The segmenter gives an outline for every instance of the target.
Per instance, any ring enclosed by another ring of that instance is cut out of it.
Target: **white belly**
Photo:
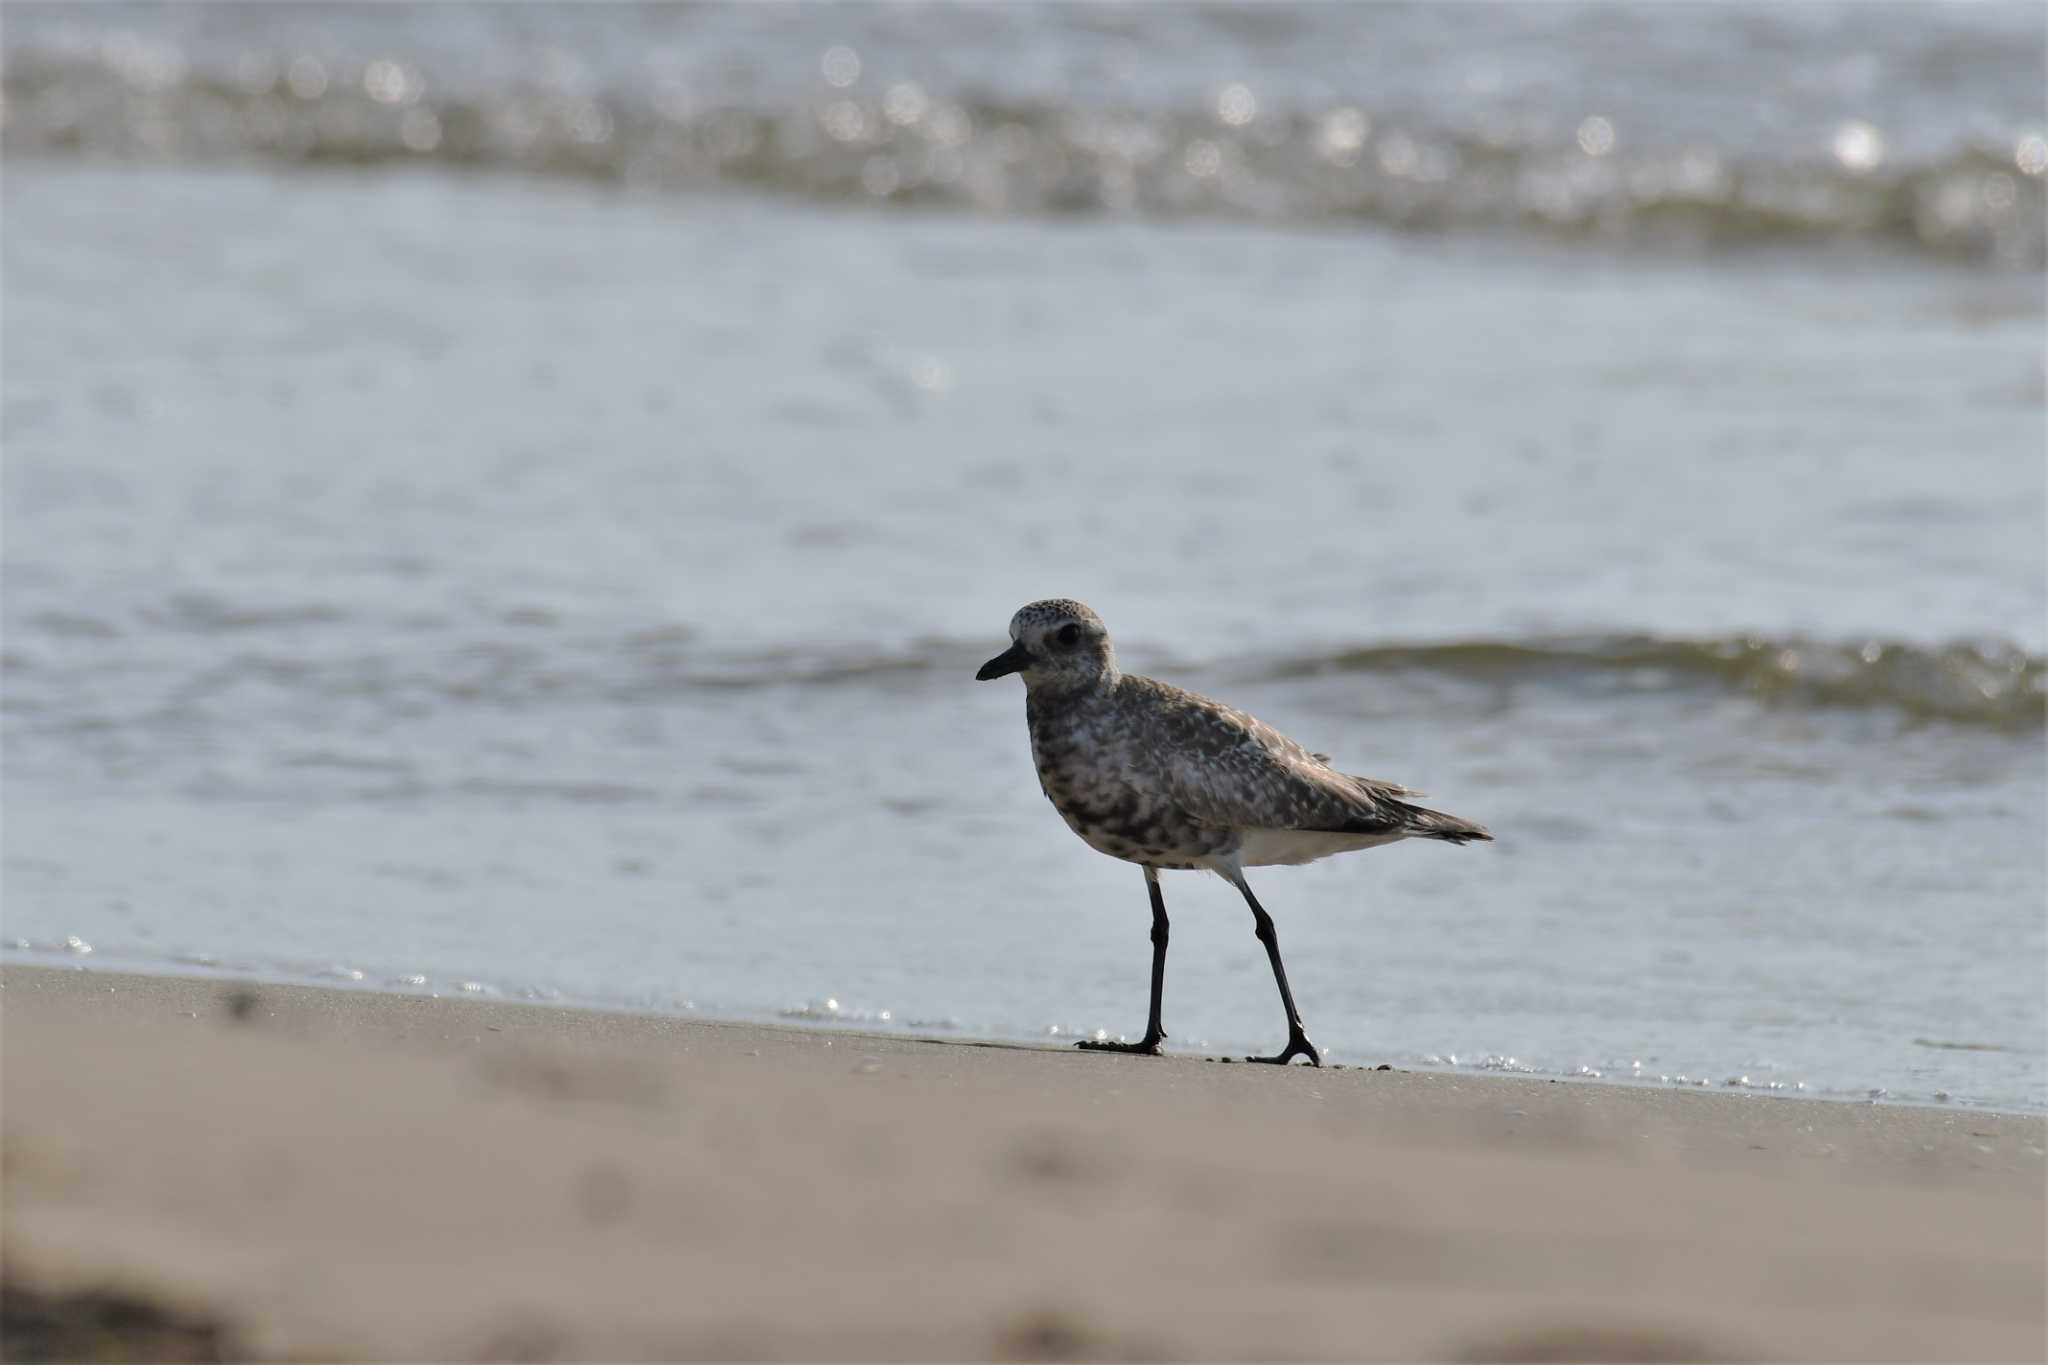
[[[1408,836],[1400,833],[1382,834],[1352,834],[1305,831],[1252,829],[1243,831],[1238,856],[1240,866],[1301,865],[1340,853],[1361,850],[1397,841]]]

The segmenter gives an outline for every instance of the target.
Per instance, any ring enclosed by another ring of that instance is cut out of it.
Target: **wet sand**
[[[158,1334],[145,1354],[367,1358],[1159,1358],[2039,1360],[2045,1355],[2044,1120],[2037,1117],[1495,1077],[1253,1067],[577,1011],[519,1004],[9,966],[0,976],[8,1356],[19,1360],[137,1320]]]

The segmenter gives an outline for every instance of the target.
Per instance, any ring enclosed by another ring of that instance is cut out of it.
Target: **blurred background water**
[[[209,971],[1024,1038],[1142,1027],[1149,919],[1138,873],[1074,841],[1035,789],[1017,686],[971,681],[1024,600],[1072,594],[1103,612],[1129,666],[1227,697],[1359,771],[1415,784],[1500,836],[1490,848],[1401,847],[1263,877],[1311,1032],[1337,1059],[2048,1107],[2047,408],[2043,360],[2048,23],[2040,6],[677,6],[7,5],[0,119],[0,441],[4,441],[4,934],[9,960]],[[1165,1020],[1176,1046],[1268,1049],[1282,1029],[1263,955],[1230,888],[1189,874],[1166,879],[1176,929]]]

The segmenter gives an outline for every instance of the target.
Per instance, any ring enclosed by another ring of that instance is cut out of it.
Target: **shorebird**
[[[1267,952],[1287,1017],[1288,1043],[1277,1055],[1246,1060],[1285,1065],[1298,1055],[1321,1065],[1290,992],[1273,922],[1244,878],[1245,867],[1299,864],[1414,837],[1462,843],[1492,839],[1482,826],[1407,802],[1420,793],[1393,783],[1350,775],[1248,714],[1169,684],[1120,671],[1103,621],[1087,605],[1068,598],[1026,604],[1009,622],[1011,647],[979,668],[977,680],[1022,674],[1033,757],[1042,790],[1072,830],[1093,849],[1142,867],[1151,904],[1153,957],[1147,1030],[1140,1042],[1082,1041],[1079,1048],[1156,1055],[1164,1038],[1161,1010],[1169,926],[1158,874],[1164,870],[1208,870],[1235,885],[1252,911],[1256,936]]]

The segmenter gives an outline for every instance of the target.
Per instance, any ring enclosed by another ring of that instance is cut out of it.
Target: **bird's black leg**
[[[1153,950],[1148,1026],[1144,1038],[1136,1043],[1084,1040],[1077,1044],[1079,1049],[1156,1055],[1165,1036],[1161,1023],[1164,971],[1169,935],[1169,924],[1156,869],[1147,866],[1145,872],[1152,912],[1151,939]]]
[[[1289,1038],[1284,1050],[1275,1056],[1246,1058],[1247,1061],[1284,1065],[1297,1055],[1306,1056],[1312,1065],[1320,1066],[1320,1052],[1307,1036],[1291,994],[1279,951],[1275,926],[1241,876],[1234,880],[1253,912],[1255,919],[1255,934],[1265,947],[1270,960],[1288,1020]]]

